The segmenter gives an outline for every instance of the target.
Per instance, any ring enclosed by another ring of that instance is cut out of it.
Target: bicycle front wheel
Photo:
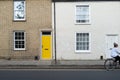
[[[108,59],[106,60],[105,60],[104,64],[104,68],[107,70],[113,70],[115,68],[114,61],[113,59]]]

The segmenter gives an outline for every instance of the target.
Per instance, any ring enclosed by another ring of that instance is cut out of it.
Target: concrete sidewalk
[[[58,61],[55,63],[55,61],[33,61],[35,60],[31,61],[32,60],[26,61],[22,61],[8,60],[0,60],[0,69],[103,69],[104,67],[104,60],[78,60],[80,61],[73,60],[75,61],[71,60],[67,60],[69,61],[66,60]]]

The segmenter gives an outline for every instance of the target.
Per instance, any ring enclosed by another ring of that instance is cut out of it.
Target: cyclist
[[[111,51],[111,57],[115,58],[115,62],[119,61],[119,66],[120,64],[120,55],[119,57],[120,53],[120,50],[118,48],[118,44],[116,43],[113,44],[114,46]]]

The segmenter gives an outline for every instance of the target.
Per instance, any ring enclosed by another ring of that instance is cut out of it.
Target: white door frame
[[[105,51],[106,55],[105,53],[106,57],[107,58],[111,58],[110,54],[111,54],[110,50],[111,50],[112,47],[113,49],[113,44],[114,42],[118,43],[119,39],[118,41],[119,35],[117,34],[107,34],[106,37],[106,53]]]
[[[49,29],[43,29],[43,30],[40,30],[40,60],[45,60],[42,58],[42,32],[50,32],[51,33],[51,48],[53,48],[53,46],[52,46],[52,30]],[[52,52],[53,52],[53,49],[51,49],[51,58],[53,56],[53,53]],[[52,59],[52,58],[51,59]]]

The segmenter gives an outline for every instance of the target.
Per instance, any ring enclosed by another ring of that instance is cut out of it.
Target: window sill
[[[90,53],[92,51],[89,50],[87,51],[74,51],[77,53]]]
[[[25,51],[27,49],[13,49],[16,51]]]
[[[13,22],[26,22],[26,20],[13,20]]]
[[[91,25],[91,23],[75,23],[75,25]]]

